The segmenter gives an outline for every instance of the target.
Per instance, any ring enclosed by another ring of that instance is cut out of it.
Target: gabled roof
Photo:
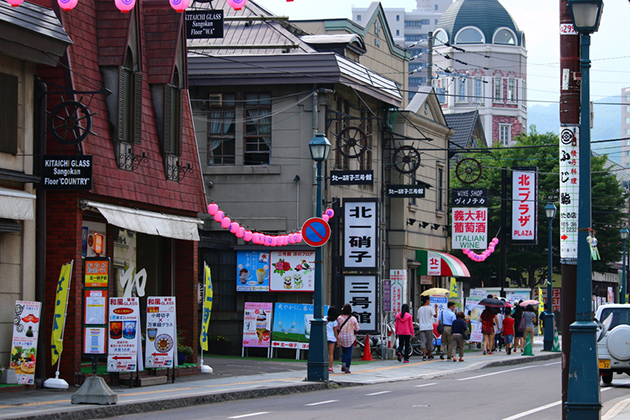
[[[449,127],[455,130],[455,134],[451,137],[449,149],[454,153],[470,148],[475,148],[479,146],[479,141],[485,137],[478,110],[466,112],[449,114],[445,115],[446,120]]]
[[[404,110],[412,112],[421,115],[427,114],[421,110],[426,103],[432,119],[436,122],[444,125],[448,125],[444,114],[438,100],[432,87],[422,86],[418,88],[417,92]]]

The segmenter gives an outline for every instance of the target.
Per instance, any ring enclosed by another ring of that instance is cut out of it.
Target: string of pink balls
[[[298,244],[303,241],[301,231],[279,235],[270,235],[252,231],[242,226],[237,222],[232,220],[220,209],[216,203],[212,203],[208,205],[208,212],[223,229],[227,229],[238,238],[242,239],[246,242],[251,242],[258,245],[271,246],[285,246],[291,244]],[[334,216],[334,212],[331,208],[327,208],[322,215],[321,218],[327,222]]]
[[[500,242],[496,237],[491,240],[489,247],[480,254],[477,253],[469,249],[463,249],[462,252],[472,260],[478,262],[482,262],[486,260],[495,250],[496,245]]]

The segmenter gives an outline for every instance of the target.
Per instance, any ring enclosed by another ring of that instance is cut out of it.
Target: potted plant
[[[209,353],[214,354],[225,355],[229,355],[231,350],[231,345],[230,341],[226,339],[226,337],[218,335],[209,334],[208,339]]]
[[[184,342],[184,338],[178,330],[177,342],[178,342],[177,348],[178,352],[178,363],[179,365],[183,365],[186,361],[187,357],[193,354],[193,350],[192,347],[188,346],[183,343]]]

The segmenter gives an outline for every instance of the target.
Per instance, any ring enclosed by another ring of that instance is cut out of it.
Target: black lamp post
[[[627,286],[626,267],[626,242],[629,236],[629,231],[626,227],[622,227],[619,232],[623,243],[622,262],[622,271],[621,286],[620,303],[626,303]]]
[[[322,269],[322,248],[317,246],[315,252],[314,317],[311,322],[311,328],[307,366],[307,381],[328,381],[329,377],[328,364],[328,357],[325,326],[326,322],[323,318],[323,292]],[[316,217],[320,217],[322,212],[322,164],[328,157],[331,148],[331,144],[323,134],[316,133],[309,143],[309,147],[312,159],[316,164],[316,180],[317,184],[316,205]]]
[[[590,35],[598,30],[603,6],[603,0],[568,0],[570,10],[575,30],[580,34],[581,57],[580,61],[581,77],[581,101],[579,149],[578,245],[576,291],[576,321],[570,325],[571,347],[566,408],[567,420],[580,420],[599,419],[601,407],[600,397],[598,363],[596,351],[596,325],[593,320],[591,297],[592,293],[592,267],[590,246],[587,242],[588,231],[591,227],[591,160],[590,115]]]
[[[553,347],[555,318],[552,306],[552,291],[553,293],[552,280],[552,222],[555,217],[557,209],[553,203],[548,203],[545,207],[545,211],[548,222],[548,260],[547,283],[547,292],[546,311],[544,321],[544,330],[543,351],[551,351]]]

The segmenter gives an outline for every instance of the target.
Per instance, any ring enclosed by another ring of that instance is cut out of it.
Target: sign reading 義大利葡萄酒
[[[487,249],[487,235],[488,209],[485,207],[462,208],[453,208],[452,213],[452,249]]]

